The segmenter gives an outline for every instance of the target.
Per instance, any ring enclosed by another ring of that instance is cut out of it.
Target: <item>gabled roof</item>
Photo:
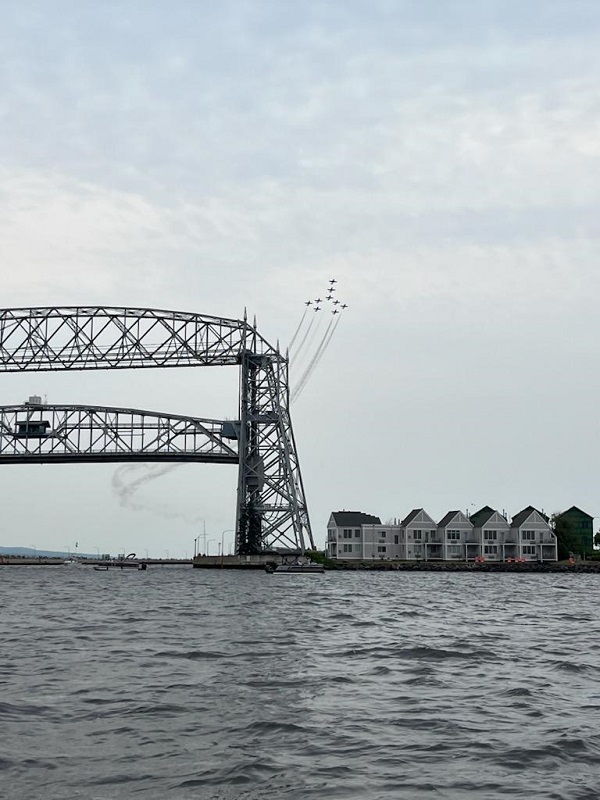
[[[414,509],[400,522],[401,526],[405,526],[415,519],[415,517],[424,509],[418,508],[419,509]]]
[[[423,508],[419,508],[417,509],[413,509],[400,523],[401,526],[406,526],[413,522],[420,513],[426,518],[423,520],[423,524],[431,524],[435,525],[435,522]]]
[[[450,511],[438,522],[438,527],[446,527],[457,514],[461,512],[456,510],[454,511]]]
[[[593,521],[594,517],[588,514],[576,506],[572,506],[572,507],[556,516],[560,517],[564,516],[568,514],[577,513],[586,517]]]
[[[348,526],[350,527],[360,526],[364,524],[381,524],[381,521],[379,517],[361,512],[349,511],[339,511],[331,513],[336,526]]]
[[[496,512],[495,510],[488,506],[485,506],[470,516],[470,520],[474,527],[480,527],[486,523]]]
[[[511,527],[515,528],[519,528],[529,517],[533,513],[537,513],[543,518],[546,523],[548,523],[549,519],[547,516],[532,506],[529,506],[524,509],[514,516],[511,522]]]

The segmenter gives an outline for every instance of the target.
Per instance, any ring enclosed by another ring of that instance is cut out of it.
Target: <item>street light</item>
[[[198,555],[203,554],[206,549],[206,523],[204,518],[201,518],[203,525],[203,532],[199,534],[194,540],[194,558]],[[198,541],[201,536],[203,537],[204,546],[202,551],[200,551],[198,545]]]
[[[224,553],[224,535],[229,532],[234,532],[234,529],[227,529],[221,532],[221,555],[225,554]]]

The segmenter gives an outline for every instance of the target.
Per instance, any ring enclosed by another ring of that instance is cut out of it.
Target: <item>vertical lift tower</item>
[[[190,461],[237,462],[236,554],[256,554],[273,548],[304,551],[314,545],[290,415],[288,359],[266,341],[246,319],[239,320],[175,311],[142,308],[76,307],[0,309],[0,372],[194,367],[201,366],[237,366],[239,370],[239,420],[223,422],[132,410],[76,406],[46,406],[0,407],[0,463],[41,463],[107,461]],[[145,419],[148,431],[162,431],[148,442],[143,436]]]

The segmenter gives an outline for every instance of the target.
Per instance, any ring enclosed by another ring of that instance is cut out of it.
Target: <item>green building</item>
[[[569,532],[579,543],[579,548],[575,551],[579,554],[589,553],[593,551],[593,517],[575,506],[573,506],[569,509],[561,513],[556,516],[556,521],[564,525]]]

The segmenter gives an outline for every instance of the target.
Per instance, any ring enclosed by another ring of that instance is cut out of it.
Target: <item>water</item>
[[[349,573],[299,576],[157,568],[143,572],[64,567],[1,567],[0,732],[1,796],[7,800],[111,800],[119,798],[205,800],[440,798],[450,800],[506,798],[596,800],[600,794],[600,685],[598,681],[600,627],[595,610],[600,585],[598,576],[399,573]]]

